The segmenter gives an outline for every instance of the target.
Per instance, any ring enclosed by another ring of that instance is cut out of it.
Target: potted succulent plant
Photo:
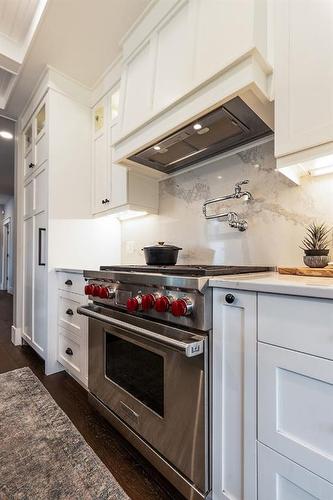
[[[305,265],[312,268],[322,268],[327,266],[330,260],[329,255],[329,233],[332,231],[324,224],[317,224],[313,221],[306,229],[306,235],[302,242],[301,248],[303,249],[305,254],[303,258]]]

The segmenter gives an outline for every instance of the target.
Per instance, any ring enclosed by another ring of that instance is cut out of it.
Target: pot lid
[[[149,245],[144,247],[142,250],[146,249],[167,250],[182,250],[182,248],[174,245],[169,244],[165,244],[165,242],[157,242],[157,244]]]

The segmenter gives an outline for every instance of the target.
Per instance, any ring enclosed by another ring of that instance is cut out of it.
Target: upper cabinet
[[[316,175],[333,171],[333,59],[332,55],[333,41],[333,2],[325,0],[279,0],[275,5],[275,62],[274,66],[275,94],[275,154],[277,158],[277,168],[297,183],[303,175]]]
[[[24,178],[28,177],[46,162],[48,154],[47,153],[46,123],[46,112],[47,103],[46,105],[47,98],[40,105],[25,128],[23,135],[23,143],[24,159],[23,163],[24,173]]]
[[[158,209],[158,188],[157,181],[140,176],[131,171],[125,166],[115,164],[113,159],[114,155],[114,149],[113,145],[115,132],[118,126],[119,114],[119,104],[120,90],[118,84],[93,106],[92,115],[92,208],[92,215],[119,214],[120,217],[138,214],[142,212],[157,213]]]
[[[264,103],[271,100],[270,76],[272,72],[268,39],[268,1],[239,0],[160,0],[154,3],[123,41],[123,61],[120,96],[120,122],[114,140],[116,161],[124,160],[134,152],[196,116],[216,107],[235,95],[250,90]]]

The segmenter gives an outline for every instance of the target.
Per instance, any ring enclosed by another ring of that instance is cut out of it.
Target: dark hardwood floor
[[[87,442],[108,468],[132,500],[154,500],[159,499],[164,500],[183,500],[182,496],[115,430],[88,403],[87,392],[64,371],[50,376],[44,376],[44,363],[29,346],[15,347],[10,340],[10,335],[12,320],[12,297],[4,292],[0,292],[0,373],[19,368],[29,366],[44,385],[58,404],[68,416]]]

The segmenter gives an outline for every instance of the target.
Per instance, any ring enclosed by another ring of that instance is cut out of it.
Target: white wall
[[[14,267],[13,269],[14,263],[14,246],[13,241],[14,243],[15,221],[15,214],[14,197],[11,197],[4,206],[4,211],[3,220],[2,224],[10,219],[10,232],[8,246],[8,255],[9,253],[8,262],[8,275],[7,288],[5,283],[3,283],[3,287],[13,294],[14,284],[14,279],[13,275]],[[2,239],[3,241],[4,237],[3,235]]]
[[[227,264],[252,265],[302,265],[302,252],[299,247],[304,234],[304,226],[313,220],[324,221],[333,227],[333,175],[306,179],[301,186],[296,186],[275,170],[275,161],[273,153],[273,141],[221,160],[213,160],[208,164],[198,169],[172,177],[160,183],[160,215],[140,218],[122,222],[122,264],[145,263],[141,247],[159,241],[173,242],[183,248],[178,263]],[[202,213],[202,203],[209,198],[233,193],[235,182],[248,178],[251,182],[245,188],[252,192],[255,201],[247,203],[243,201],[233,200],[221,204],[219,208],[228,211],[232,210],[241,212],[249,222],[248,230],[242,233],[217,220],[205,220]]]
[[[81,269],[99,269],[100,265],[120,264],[121,260],[121,233],[120,222],[113,217],[106,216],[100,218],[83,220],[77,219],[52,219],[49,223],[49,233],[52,239],[49,243],[49,268],[55,268],[59,267]]]

